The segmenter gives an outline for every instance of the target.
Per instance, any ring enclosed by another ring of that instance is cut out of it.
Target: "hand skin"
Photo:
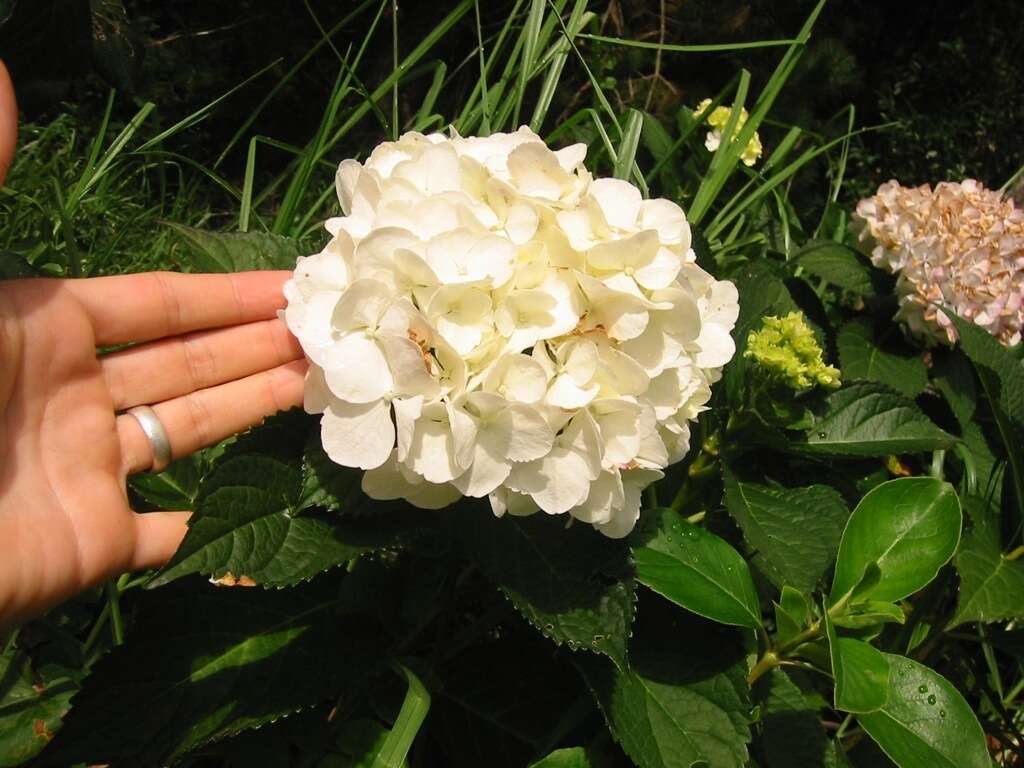
[[[138,404],[151,404],[168,432],[175,459],[260,422],[267,415],[301,404],[306,363],[298,344],[275,314],[284,304],[281,288],[288,272],[256,272],[230,275],[193,275],[154,273],[76,280],[33,279],[0,283],[0,626],[18,624],[85,589],[127,571],[157,567],[169,560],[184,535],[188,512],[135,513],[128,507],[126,476],[149,469],[153,460],[149,443],[134,417],[117,412]],[[98,357],[97,347],[129,343],[136,344]]]
[[[17,108],[13,86],[8,72],[4,64],[0,60],[0,185],[2,185],[13,158],[17,139]]]

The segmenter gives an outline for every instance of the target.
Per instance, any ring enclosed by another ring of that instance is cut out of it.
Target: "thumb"
[[[7,69],[1,60],[0,62],[0,185],[2,185],[12,161],[17,141],[17,123],[18,113],[13,84]]]

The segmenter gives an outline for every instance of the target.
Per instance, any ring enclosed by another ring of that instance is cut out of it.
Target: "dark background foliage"
[[[890,129],[857,137],[843,194],[850,203],[892,176],[909,185],[972,176],[999,187],[1022,163],[1021,125],[1024,118],[1024,5],[1016,0],[857,0],[837,0],[825,8],[808,52],[772,116],[778,121],[833,133],[845,119],[844,106],[854,104],[858,126],[895,122]],[[26,119],[39,122],[71,108],[86,127],[96,122],[110,84],[129,96],[116,104],[123,120],[133,113],[133,102],[155,101],[161,122],[169,124],[207,103],[278,58],[271,71],[233,96],[217,117],[176,140],[180,147],[201,161],[214,157],[275,81],[320,38],[319,24],[328,27],[358,4],[323,0],[208,2],[197,0],[37,0],[15,4],[13,16],[0,31],[0,53],[12,69]],[[664,25],[664,40],[679,44],[784,38],[797,28],[814,4],[808,0],[613,0],[595,5],[605,35],[657,41]],[[752,70],[755,86],[766,79],[778,56],[773,48],[712,55],[665,54],[658,67],[653,52],[589,43],[583,45],[603,84],[625,103],[642,94],[654,113],[671,114],[680,104],[692,105],[724,85],[742,66]],[[334,42],[337,52],[324,47],[263,111],[252,130],[284,141],[303,142],[315,129],[337,70],[337,57],[370,21],[369,13]],[[400,48],[408,51],[451,1],[400,3]],[[474,61],[464,58],[475,42],[475,30],[469,18],[434,51],[434,57],[462,65],[466,89],[474,83]],[[586,76],[576,67],[569,87],[560,88],[554,116],[587,97]],[[392,67],[388,45],[371,48],[360,77],[371,84]],[[511,1],[481,3],[485,38],[505,20]],[[228,163],[237,175],[245,160],[241,145]],[[445,96],[457,102],[461,95],[455,88]],[[415,89],[405,91],[415,104]]]

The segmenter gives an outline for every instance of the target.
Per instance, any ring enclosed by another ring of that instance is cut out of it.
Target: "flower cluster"
[[[705,141],[706,148],[711,152],[716,151],[721,144],[722,134],[732,114],[732,108],[723,106],[718,106],[705,119],[712,130],[707,133]],[[743,163],[749,167],[754,165],[761,156],[763,149],[759,135],[755,131],[743,151],[740,157]],[[745,109],[741,109],[734,131],[732,141],[736,141],[749,116]],[[695,117],[699,117],[711,105],[711,99],[704,99],[697,106],[693,113]]]
[[[322,414],[322,443],[333,462],[364,469],[363,490],[375,499],[403,498],[422,508],[440,508],[463,496],[488,497],[495,514],[567,513],[616,538],[629,533],[638,517],[641,490],[689,450],[689,421],[705,408],[711,385],[735,350],[730,334],[738,312],[735,286],[715,279],[695,264],[687,221],[680,207],[664,199],[644,200],[633,185],[617,179],[593,179],[584,166],[585,144],[554,151],[525,126],[514,133],[478,138],[411,133],[376,147],[364,164],[346,159],[337,172],[337,190],[344,216],[326,222],[332,238],[321,253],[301,259],[285,290],[288,301],[285,317],[311,362],[304,403],[308,411]]]
[[[835,368],[824,363],[820,345],[800,312],[790,312],[786,317],[765,316],[761,330],[750,332],[744,356],[754,360],[767,377],[797,392],[820,386],[834,388],[840,386],[840,372]]]
[[[1024,316],[1024,210],[1017,208],[1013,201],[973,180],[912,188],[902,187],[894,180],[881,185],[876,195],[859,202],[854,219],[862,240],[872,244],[871,258],[874,264],[896,274],[901,308],[896,316],[906,322],[911,331],[927,338],[938,337],[955,343],[957,336],[955,327],[940,307],[946,308],[986,329],[1007,346],[1019,344]]]

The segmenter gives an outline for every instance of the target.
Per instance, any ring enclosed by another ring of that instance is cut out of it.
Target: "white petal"
[[[334,401],[324,413],[321,422],[321,437],[324,449],[329,457],[336,463],[346,466],[370,469],[379,466],[387,460],[395,444],[395,432],[389,403],[383,399],[368,403],[356,404]]]
[[[485,439],[478,441],[473,451],[471,463],[465,472],[451,482],[466,496],[478,498],[489,494],[502,484],[509,474],[512,465],[501,456],[496,446]]]
[[[407,398],[395,398],[392,402],[394,410],[397,440],[396,451],[396,457],[399,462],[404,461],[408,453],[412,440],[416,420],[421,416],[423,401],[422,396]]]
[[[659,239],[663,245],[670,245],[680,252],[685,252],[691,245],[691,233],[689,225],[682,210],[677,204],[662,198],[643,201],[640,206],[640,226],[645,229],[652,228],[657,230]]]
[[[596,200],[609,224],[623,230],[631,230],[635,228],[640,209],[642,197],[638,188],[626,181],[612,178],[602,178],[594,181],[589,187],[588,194]]]
[[[545,458],[523,464],[515,465],[510,476],[509,485],[514,490],[529,494],[541,509],[550,514],[561,514],[582,503],[589,493],[590,482],[588,462],[579,453],[567,448],[555,448]]]
[[[620,472],[616,469],[611,471],[605,471],[591,484],[589,494],[584,502],[570,510],[570,514],[575,518],[591,524],[604,524],[611,520],[614,510],[621,508],[624,502],[624,491]]]
[[[571,185],[571,178],[561,166],[555,154],[542,143],[527,143],[519,146],[510,153],[508,160],[508,168],[512,182],[522,193],[550,200],[557,200],[561,198],[563,190]]]
[[[447,418],[439,418],[435,415],[429,416],[425,413],[417,420],[408,452],[404,464],[428,481],[436,483],[447,483],[463,472],[456,462],[454,439]]]
[[[569,410],[573,410],[584,407],[598,395],[599,385],[595,383],[586,387],[579,387],[570,374],[561,374],[555,378],[544,400],[552,406]]]
[[[659,248],[652,260],[645,265],[637,268],[634,274],[635,279],[642,287],[652,290],[666,288],[674,281],[682,265],[682,261],[678,255],[666,248]]]
[[[423,349],[409,338],[383,334],[377,339],[383,351],[392,374],[392,391],[400,395],[411,396],[420,395],[429,399],[435,399],[440,393],[440,388],[433,376]]]
[[[494,392],[511,401],[526,403],[535,403],[543,397],[547,388],[548,376],[540,363],[528,355],[516,353],[503,355],[488,372],[483,384],[485,391]]]
[[[321,414],[326,410],[333,398],[326,384],[322,369],[315,365],[311,365],[307,371],[304,383],[304,393],[303,404],[305,412],[311,414]]]
[[[334,330],[342,332],[359,328],[376,328],[378,321],[393,299],[391,289],[385,284],[375,279],[361,279],[352,282],[339,299],[332,316],[332,325]]]
[[[381,398],[392,390],[393,379],[385,357],[378,343],[359,331],[345,335],[331,347],[324,361],[325,380],[332,393],[337,397],[351,403],[367,403]]]
[[[551,450],[554,440],[554,434],[547,422],[535,407],[523,404],[510,404],[498,418],[498,427],[503,433],[501,438],[504,444],[504,457],[514,462],[523,462],[535,460],[543,456]]]

